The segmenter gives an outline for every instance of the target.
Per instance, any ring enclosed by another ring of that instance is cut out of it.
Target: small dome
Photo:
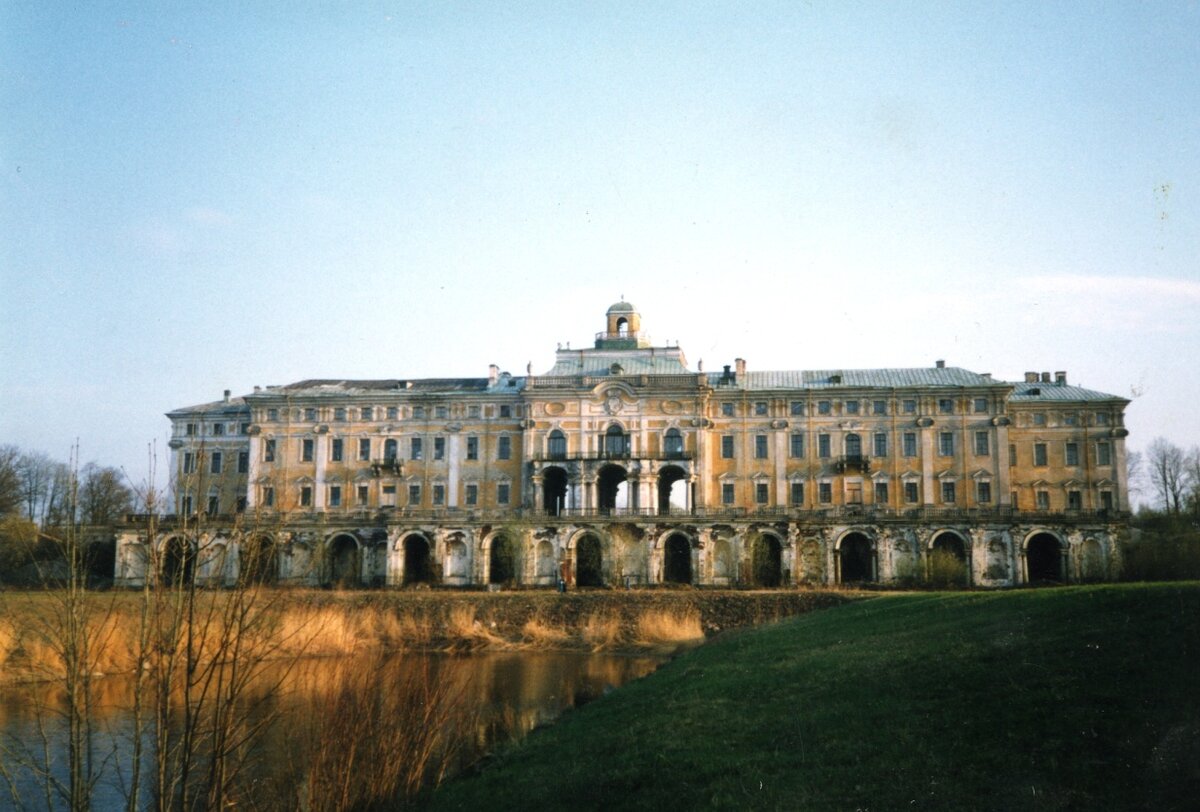
[[[608,314],[621,313],[632,313],[636,312],[635,306],[628,302],[621,301],[612,305],[607,312]]]

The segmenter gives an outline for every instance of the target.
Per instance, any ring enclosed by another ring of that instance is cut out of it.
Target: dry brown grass
[[[642,613],[637,619],[635,644],[649,648],[675,648],[685,645],[702,642],[704,637],[699,610],[693,609],[675,610],[649,610]]]
[[[621,622],[619,617],[614,614],[597,612],[587,616],[582,629],[582,637],[593,651],[612,650],[618,648],[621,638]]]
[[[0,619],[0,668],[3,668],[16,649],[18,642],[17,630],[12,621],[5,619]]]
[[[548,621],[543,616],[534,616],[527,621],[522,628],[522,640],[528,647],[539,648],[565,648],[571,640],[571,634],[560,625],[556,625]]]
[[[472,605],[456,605],[451,608],[446,626],[446,633],[453,647],[478,648],[489,647],[504,647],[508,641],[494,631],[495,623],[485,623],[477,617],[476,607]]]

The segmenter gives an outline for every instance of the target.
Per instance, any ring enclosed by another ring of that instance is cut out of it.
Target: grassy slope
[[[655,674],[593,703],[500,754],[482,773],[448,784],[433,799],[435,808],[589,808],[1070,809],[1192,808],[1200,794],[1200,584],[1103,586],[994,593],[894,595],[847,605],[719,639],[669,664]]]

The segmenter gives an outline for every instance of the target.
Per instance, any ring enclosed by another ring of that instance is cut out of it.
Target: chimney
[[[741,358],[736,358],[735,361],[736,368],[736,372],[737,376],[744,376],[746,372],[746,361]]]
[[[490,384],[494,385],[497,381],[499,376],[499,367],[495,364],[489,364],[488,380]]]
[[[1066,371],[1055,371],[1055,383],[1059,385],[1067,385],[1067,375]]]
[[[1024,377],[1024,383],[1034,383],[1038,382],[1038,376],[1037,372],[1026,371]]]
[[[1041,374],[1041,382],[1046,383],[1050,383],[1051,379],[1050,377],[1050,373],[1044,370]]]
[[[935,363],[936,369],[945,369],[945,363],[944,359],[938,359]]]
[[[725,382],[732,380],[731,365],[724,365],[723,368],[722,381]]]
[[[253,388],[253,392],[257,393],[261,391],[261,386],[256,384]]]
[[[231,395],[231,390],[225,388],[223,395],[224,402],[229,403]]]

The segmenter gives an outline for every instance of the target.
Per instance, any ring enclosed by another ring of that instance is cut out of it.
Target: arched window
[[[394,461],[397,456],[397,441],[394,439],[387,439],[384,444],[384,456],[387,461]]]
[[[617,327],[618,335],[627,337],[629,329],[628,320],[623,317],[617,320]]]
[[[560,431],[556,429],[550,433],[548,440],[548,456],[552,459],[561,460],[566,458],[567,454],[567,440],[565,435]]]
[[[862,454],[861,436],[855,433],[845,435],[845,452],[847,457],[854,458],[859,458]]]
[[[664,442],[664,451],[668,457],[678,458],[683,456],[684,450],[684,444],[682,435],[678,429],[672,428],[665,433]]]
[[[605,435],[604,450],[606,456],[613,457],[625,457],[629,455],[630,449],[630,440],[620,425],[614,424],[608,428]]]

